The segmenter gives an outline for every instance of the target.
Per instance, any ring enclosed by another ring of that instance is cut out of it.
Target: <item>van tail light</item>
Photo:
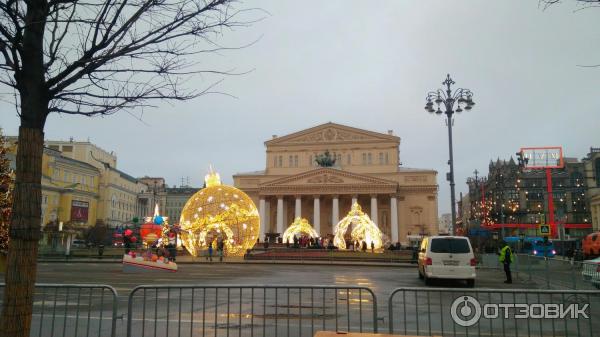
[[[428,258],[426,258],[425,264],[428,265],[432,265],[432,260],[429,256]]]
[[[471,258],[470,261],[470,266],[476,266],[477,261],[476,260],[475,258]]]

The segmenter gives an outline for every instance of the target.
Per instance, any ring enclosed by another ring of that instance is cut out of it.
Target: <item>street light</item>
[[[469,89],[458,88],[453,92],[450,85],[456,84],[448,74],[446,79],[441,83],[446,86],[446,90],[438,89],[427,94],[425,110],[431,113],[441,114],[444,113],[447,117],[447,121],[449,144],[449,159],[448,163],[450,167],[450,171],[447,175],[447,179],[450,183],[451,193],[452,236],[455,234],[456,215],[455,202],[455,188],[453,162],[452,129],[452,117],[455,112],[459,113],[465,110],[470,111],[476,103],[472,100],[473,94]],[[435,104],[437,109],[433,109]]]

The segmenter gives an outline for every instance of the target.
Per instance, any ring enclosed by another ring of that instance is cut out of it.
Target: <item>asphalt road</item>
[[[414,267],[260,264],[180,264],[178,273],[154,272],[124,273],[120,264],[110,263],[41,263],[38,268],[38,283],[108,284],[118,292],[117,305],[118,319],[116,327],[117,336],[125,336],[127,327],[128,295],[138,285],[163,286],[188,285],[183,289],[138,289],[132,297],[131,336],[264,336],[312,336],[315,330],[373,331],[373,321],[377,319],[380,332],[386,332],[389,323],[387,299],[397,287],[424,287]],[[110,294],[106,291],[102,293],[97,290],[68,290],[51,288],[38,291],[35,302],[33,324],[35,336],[64,336],[103,336],[110,333]],[[429,289],[453,288],[461,293],[409,293],[408,298],[396,297],[394,303],[395,332],[399,332],[418,333],[439,332],[441,326],[452,327],[449,312],[450,304],[462,293],[472,291],[460,282],[439,282]],[[479,270],[475,289],[536,289],[539,285],[522,278],[510,286],[503,283],[503,272],[496,270]],[[488,330],[514,336],[520,322],[503,323],[499,321]],[[300,288],[300,285],[326,286],[328,289]],[[368,289],[372,290],[377,300],[377,311],[373,313],[374,299]],[[534,323],[532,336],[536,336],[537,322]],[[244,285],[237,288],[227,288],[226,285]],[[442,306],[436,309],[437,298]],[[536,300],[525,298],[527,302]]]

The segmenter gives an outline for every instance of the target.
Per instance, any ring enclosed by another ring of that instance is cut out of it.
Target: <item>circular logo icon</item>
[[[478,322],[480,318],[482,313],[482,309],[480,303],[476,299],[471,296],[460,296],[453,301],[451,308],[451,315],[455,323],[464,327],[468,327],[472,326]]]

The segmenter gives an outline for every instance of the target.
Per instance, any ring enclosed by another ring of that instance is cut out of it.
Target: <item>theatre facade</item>
[[[353,203],[357,202],[379,227],[389,243],[400,242],[405,245],[420,236],[438,234],[437,172],[433,170],[408,168],[400,165],[400,138],[391,131],[379,133],[333,123],[327,123],[281,137],[275,136],[266,142],[266,166],[264,170],[234,175],[234,185],[248,194],[259,208],[261,227],[260,237],[262,241],[267,234],[282,234],[296,217],[306,218],[321,236],[333,235],[335,226],[350,210]],[[326,152],[336,162],[331,166],[317,162],[317,158],[323,159]]]

